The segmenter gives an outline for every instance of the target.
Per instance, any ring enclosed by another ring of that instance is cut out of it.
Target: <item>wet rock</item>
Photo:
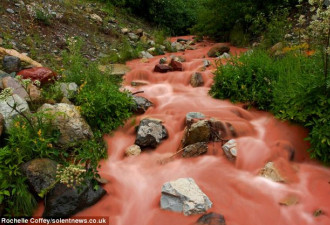
[[[0,113],[0,136],[1,138],[4,128],[4,123],[5,123],[3,115]]]
[[[213,46],[209,51],[207,54],[209,57],[216,57],[222,55],[224,53],[228,53],[230,51],[230,47],[228,45],[221,43],[220,43],[213,45]]]
[[[162,209],[178,212],[182,212],[186,215],[198,214],[206,212],[208,209],[212,207],[212,203],[206,195],[200,189],[192,178],[180,178],[180,179],[173,181],[165,183],[162,187],[162,192],[160,204]]]
[[[188,124],[194,119],[204,119],[205,117],[206,116],[202,113],[198,112],[190,112],[186,114],[186,124]]]
[[[167,62],[167,58],[166,57],[162,57],[159,61],[159,64],[166,64]]]
[[[140,58],[144,58],[149,59],[155,57],[153,55],[146,51],[141,51],[140,54]]]
[[[234,161],[236,159],[237,155],[237,144],[236,140],[232,139],[233,140],[230,140],[225,144],[222,146],[222,148],[226,156],[230,161]]]
[[[230,54],[229,54],[225,52],[226,53],[224,53],[217,58],[221,59],[227,59],[231,58]]]
[[[139,96],[133,96],[133,100],[135,104],[134,112],[140,114],[141,114],[145,113],[147,109],[153,105],[152,102],[151,102],[147,99],[143,97]]]
[[[208,67],[211,66],[211,62],[208,60],[204,59],[203,61],[203,65],[204,67]]]
[[[208,150],[208,148],[207,143],[203,142],[199,142],[194,144],[189,145],[184,148],[182,153],[182,157],[186,158],[191,157],[195,157],[203,154],[207,152]]]
[[[162,124],[160,121],[154,119],[148,118],[142,120],[141,121],[137,129],[137,135],[136,139],[135,144],[140,146],[142,148],[149,147],[154,148],[164,139],[168,137],[168,134],[166,129]]]
[[[56,79],[57,81],[57,74],[50,69],[49,68],[41,67],[37,67],[33,68],[22,70],[16,75],[18,75],[22,76],[23,79],[32,79],[30,80],[35,81],[37,80],[41,82],[41,85],[54,82]]]
[[[215,213],[211,212],[213,213],[209,213],[202,216],[198,219],[195,225],[226,225],[225,219],[223,215]]]
[[[204,81],[201,73],[200,72],[196,72],[194,73],[193,73],[190,80],[190,84],[194,87],[204,86],[202,85],[204,85]]]
[[[171,68],[172,66],[173,71],[183,71],[183,66],[181,62],[175,61],[173,58],[170,63]]]
[[[139,40],[139,36],[133,33],[128,33],[128,36],[130,40],[135,41]]]
[[[210,135],[211,135],[209,123],[207,120],[200,120],[190,126],[187,126],[184,131],[184,136],[182,142],[183,147],[199,142],[208,142],[210,139]]]
[[[172,67],[169,66],[164,64],[157,64],[154,69],[154,72],[164,73],[168,72],[172,70]]]
[[[59,140],[59,144],[65,146],[80,141],[84,140],[89,139],[94,136],[91,129],[87,123],[82,117],[79,112],[74,105],[72,105],[61,103],[53,105],[48,104],[44,104],[38,111],[44,111],[44,112],[55,116],[55,118],[52,122],[55,127],[59,130],[61,134]]]
[[[18,72],[20,70],[21,66],[21,62],[20,58],[13,56],[4,56],[3,61],[3,67],[6,73]]]
[[[77,94],[78,90],[78,85],[76,83],[72,82],[70,83],[59,83],[60,89],[63,94],[63,96],[69,99],[74,97]]]
[[[106,192],[101,186],[95,191],[91,182],[87,182],[87,184],[81,187],[69,188],[65,185],[60,183],[56,184],[54,188],[47,194],[45,201],[45,209],[42,217],[47,218],[67,218],[72,216],[83,209],[93,205],[101,199],[106,193]]]
[[[35,193],[36,194],[40,193],[42,190],[47,188],[51,186],[56,180],[57,162],[54,161],[50,159],[44,158],[40,158],[42,159],[34,159],[23,164],[21,168],[23,173],[27,179],[29,185]]]
[[[285,182],[285,181],[284,177],[283,177],[275,166],[273,162],[268,162],[262,170],[261,169],[260,175],[275,182]]]
[[[280,200],[279,203],[280,205],[289,206],[298,204],[299,200],[297,196],[293,195],[290,195]]]
[[[185,62],[185,58],[181,56],[178,56],[172,55],[170,56],[172,60],[179,62],[182,62],[180,63]]]
[[[136,145],[131,145],[133,146],[128,147],[125,152],[126,156],[137,156],[141,154],[141,150],[140,146]]]
[[[5,122],[5,127],[7,128],[11,127],[10,126],[13,118],[20,114],[17,112],[24,113],[30,113],[29,107],[28,104],[25,99],[22,98],[16,94],[15,94],[5,99],[7,100],[0,100],[0,114],[2,114],[4,118]],[[13,110],[13,108],[16,104],[16,110]]]

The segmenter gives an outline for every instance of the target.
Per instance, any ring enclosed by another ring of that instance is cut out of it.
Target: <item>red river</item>
[[[224,215],[227,225],[330,225],[330,169],[310,159],[307,152],[309,145],[304,139],[307,135],[306,129],[277,120],[271,113],[243,109],[241,104],[233,104],[226,100],[215,100],[207,94],[213,81],[214,65],[202,72],[205,83],[203,87],[194,88],[189,84],[192,73],[201,70],[205,58],[215,64],[214,59],[208,58],[207,53],[213,44],[205,41],[196,45],[197,49],[183,52],[165,54],[168,58],[171,54],[184,57],[186,61],[183,64],[184,71],[178,71],[161,74],[153,72],[154,67],[162,56],[155,57],[146,62],[139,59],[126,63],[132,69],[125,77],[125,88],[133,92],[144,91],[141,95],[155,104],[145,114],[133,117],[124,126],[105,138],[108,145],[108,159],[101,162],[100,175],[110,182],[104,186],[108,193],[95,205],[80,212],[75,216],[110,216],[110,225],[193,225],[201,215],[185,216],[181,213],[166,211],[160,208],[161,187],[166,182],[186,177],[192,178],[214,204],[208,212],[214,212]],[[189,112],[200,112],[207,116],[231,123],[237,131],[238,152],[236,162],[230,162],[225,156],[219,143],[210,143],[208,153],[198,157],[185,159],[178,157],[162,165],[160,161],[166,159],[176,152],[180,144],[185,126],[185,115]],[[154,150],[143,151],[141,155],[136,157],[125,157],[125,149],[135,143],[135,127],[144,117],[149,117],[161,119],[169,134],[169,138],[165,140]],[[284,183],[277,183],[258,175],[260,171],[270,160],[277,165],[288,182]],[[295,157],[293,161],[288,160],[287,144],[295,148]],[[148,85],[136,87],[130,85],[132,80],[144,80]],[[292,198],[292,195],[298,202],[292,205],[280,205],[281,201]],[[231,47],[231,55],[239,54],[247,50]],[[322,210],[322,214],[316,217],[312,214],[317,210]]]

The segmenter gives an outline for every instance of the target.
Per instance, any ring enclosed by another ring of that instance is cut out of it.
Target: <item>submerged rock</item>
[[[285,178],[283,177],[275,166],[273,162],[268,162],[262,170],[261,169],[260,175],[271,180],[275,182],[285,182]]]
[[[230,47],[227,44],[220,43],[213,45],[213,46],[209,51],[207,54],[209,57],[216,57],[222,55],[223,53],[227,53],[230,51]]]
[[[182,153],[182,157],[186,158],[191,157],[195,157],[203,154],[207,152],[208,150],[208,148],[207,143],[203,142],[199,142],[194,144],[189,145],[184,148]]]
[[[203,213],[207,211],[208,209],[212,207],[212,203],[209,199],[201,190],[192,178],[180,178],[180,179],[173,181],[165,183],[162,188],[162,193],[160,203],[162,209],[178,212],[183,212],[184,215],[189,215]]]
[[[201,73],[197,72],[194,72],[196,73],[193,73],[190,80],[190,84],[194,87],[204,86],[202,85],[204,85],[204,81]]]
[[[162,124],[160,121],[154,119],[148,118],[142,120],[141,121],[137,129],[137,135],[136,139],[135,144],[140,146],[142,148],[149,147],[154,148],[164,139],[168,137],[168,134],[166,129]]]
[[[74,105],[71,105],[63,103],[57,103],[59,104],[52,105],[48,104],[44,104],[38,111],[42,111],[49,114],[53,115],[55,117],[52,121],[53,125],[59,130],[61,134],[59,140],[59,145],[68,145],[73,143],[91,138],[93,135],[92,131],[90,127],[87,123],[82,117],[79,112]]]
[[[35,159],[27,162],[23,164],[21,168],[22,168],[23,173],[27,178],[28,183],[32,190],[37,194],[41,192],[42,190],[47,188],[51,186],[56,180],[57,162],[54,161],[50,159],[44,158],[40,159]]]
[[[212,212],[204,215],[199,218],[195,224],[196,225],[226,225],[225,219],[223,215],[215,213]]]
[[[107,192],[100,186],[96,191],[91,183],[92,182],[87,182],[87,184],[81,187],[69,188],[65,185],[61,183],[56,184],[54,188],[48,193],[45,199],[45,208],[44,212],[42,216],[45,218],[67,218],[72,216],[78,212],[85,208],[93,205],[101,199]]]
[[[237,144],[236,140],[232,139],[233,140],[230,140],[225,144],[222,146],[222,148],[226,156],[230,161],[234,161],[236,159],[237,155]]]
[[[141,114],[145,113],[149,107],[151,107],[153,105],[152,102],[151,102],[147,99],[143,97],[139,96],[133,96],[133,100],[135,104],[135,107],[133,111],[136,113]]]

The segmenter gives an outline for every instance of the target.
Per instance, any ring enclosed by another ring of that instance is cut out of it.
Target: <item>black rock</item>
[[[200,217],[197,222],[196,225],[226,225],[225,219],[223,215],[215,213],[209,213]]]
[[[152,102],[151,102],[147,99],[143,97],[137,96],[133,96],[133,101],[135,102],[135,106],[133,111],[136,113],[141,114],[145,113],[146,110],[153,105]]]
[[[4,56],[3,61],[3,67],[6,73],[7,71],[7,73],[18,72],[20,70],[21,66],[21,62],[19,58],[14,56]]]
[[[75,188],[69,188],[65,185],[60,183],[56,184],[56,185],[48,194],[45,201],[45,209],[43,215],[44,218],[67,218],[72,216],[83,209],[87,207],[91,206],[100,200],[107,192],[101,187],[96,190],[93,189],[93,185],[89,181],[87,184],[81,187]]]

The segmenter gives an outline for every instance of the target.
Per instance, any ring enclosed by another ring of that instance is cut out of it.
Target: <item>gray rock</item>
[[[22,98],[19,96],[15,94],[5,99],[7,100],[0,100],[0,113],[3,115],[5,123],[5,127],[8,129],[10,126],[13,119],[20,114],[17,112],[24,113],[30,113],[29,107],[27,101]],[[13,110],[13,108],[16,104],[16,110],[18,111]]]
[[[204,67],[208,67],[211,66],[211,62],[208,60],[204,59],[203,61],[203,65]]]
[[[203,142],[199,142],[194,144],[186,146],[183,150],[182,155],[182,157],[186,158],[191,157],[195,157],[203,154],[207,152],[208,150],[208,148],[207,143]]]
[[[59,144],[65,146],[69,145],[82,140],[90,139],[93,135],[92,131],[90,127],[87,123],[82,117],[79,112],[74,105],[71,105],[63,103],[59,103],[54,105],[45,104],[37,110],[40,112],[42,111],[49,114],[54,115],[55,119],[52,122],[55,127],[59,130],[61,134],[59,140]]]
[[[140,58],[144,58],[149,59],[155,57],[148,52],[146,51],[141,51],[140,54]]]
[[[191,77],[190,83],[193,87],[197,87],[202,86],[204,85],[204,81],[201,73],[197,72],[194,72]]]
[[[234,161],[236,159],[237,155],[237,144],[236,140],[232,139],[233,140],[230,140],[225,144],[222,146],[222,148],[226,156],[230,161]]]
[[[173,181],[165,183],[162,188],[162,192],[160,204],[162,209],[178,212],[182,212],[186,215],[190,215],[194,214],[205,213],[208,209],[212,207],[212,203],[206,195],[200,189],[192,178],[180,178],[180,179]]]
[[[18,95],[22,98],[28,100],[29,96],[25,89],[23,87],[20,82],[13,78],[9,76],[2,78],[2,83],[4,88],[12,88],[13,92],[13,93]]]
[[[56,184],[54,188],[49,192],[45,200],[45,209],[42,217],[47,218],[67,218],[72,216],[85,208],[93,205],[101,199],[107,192],[100,186],[96,191],[93,187],[92,183],[89,180],[86,185],[79,187],[73,188],[69,188],[65,185],[60,183]]]
[[[15,12],[13,9],[7,8],[6,11],[11,14],[14,14]]]
[[[226,53],[224,53],[220,56],[217,58],[223,59],[227,59],[231,58],[230,54],[229,54],[225,52]]]
[[[204,119],[205,117],[206,116],[202,113],[198,112],[190,112],[186,114],[186,124],[188,124],[191,120],[196,119]]]
[[[128,37],[133,41],[135,41],[139,40],[139,36],[133,33],[128,33]]]
[[[23,173],[26,177],[29,185],[33,191],[37,194],[38,194],[43,190],[51,186],[56,180],[57,162],[54,161],[50,159],[44,158],[40,159],[34,159],[23,164],[21,168],[23,172]]]
[[[173,42],[171,45],[171,47],[177,51],[184,51],[185,50],[185,46],[178,42]]]
[[[167,138],[168,134],[166,128],[162,125],[161,121],[155,119],[149,118],[148,118],[141,120],[141,121],[137,129],[137,135],[136,139],[135,144],[140,146],[142,148],[148,147],[155,148],[163,139]]]
[[[77,94],[78,90],[78,85],[76,83],[72,82],[70,83],[59,83],[61,92],[63,93],[63,96],[69,99],[74,97]]]
[[[12,56],[4,56],[3,61],[3,67],[5,71],[5,72],[9,73],[16,72],[20,71],[21,65],[21,61],[18,57]]]
[[[146,110],[153,105],[152,102],[151,102],[147,99],[143,97],[139,96],[133,96],[133,100],[135,104],[135,107],[133,111],[136,113],[141,114],[145,113]]]

